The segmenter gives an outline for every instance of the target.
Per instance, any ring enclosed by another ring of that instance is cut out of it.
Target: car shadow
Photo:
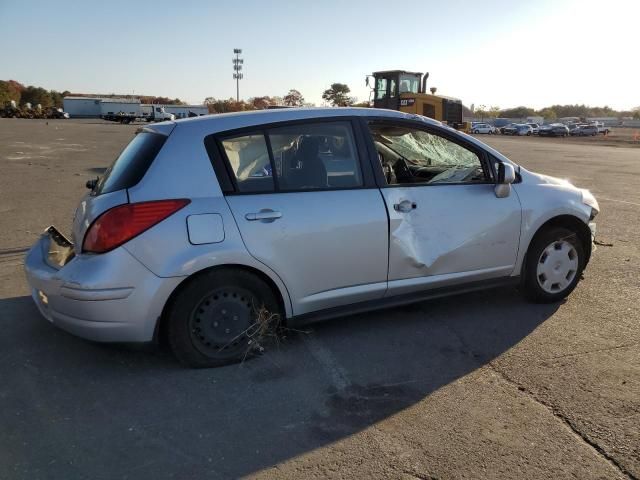
[[[217,369],[191,370],[180,367],[166,351],[158,348],[102,345],[83,341],[57,329],[40,316],[29,296],[0,300],[0,375],[2,379],[0,421],[6,433],[0,436],[0,452],[4,452],[4,465],[27,472],[47,472],[47,478],[76,478],[99,471],[107,478],[120,477],[136,469],[137,475],[159,479],[179,470],[181,478],[234,478],[246,475],[343,439],[425,399],[436,390],[472,372],[514,346],[555,312],[559,306],[526,304],[513,289],[501,289],[425,302],[410,306],[341,318],[310,327],[304,331],[290,331],[279,345],[272,345],[263,355],[240,364]]]

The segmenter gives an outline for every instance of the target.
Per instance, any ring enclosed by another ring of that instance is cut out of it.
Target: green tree
[[[555,110],[551,107],[547,107],[537,112],[539,116],[541,116],[546,120],[555,120],[557,119],[557,115]]]
[[[349,95],[351,89],[345,84],[337,83],[333,83],[330,88],[324,91],[322,95],[323,100],[329,102],[332,106],[343,107],[349,106],[355,103],[355,99]]]
[[[499,112],[501,117],[512,118],[522,118],[535,115],[535,110],[529,107],[521,106],[513,108],[505,109]]]
[[[37,104],[41,104],[43,108],[45,108],[53,106],[53,102],[50,95],[48,91],[40,87],[28,86],[23,90],[21,97],[21,104],[31,103],[34,108]]]
[[[303,106],[305,101],[303,96],[298,90],[294,89],[290,89],[289,91],[283,98],[284,105],[290,106],[297,107]]]
[[[489,111],[488,111],[486,106],[484,105],[477,105],[479,106],[475,107],[473,113],[475,118],[479,118],[478,117],[482,120],[484,120],[484,118],[489,116]]]
[[[640,120],[640,105],[632,110],[633,112],[633,118],[639,120]]]
[[[491,106],[488,111],[488,116],[491,118],[497,118],[499,115],[501,110],[500,107],[496,106]]]

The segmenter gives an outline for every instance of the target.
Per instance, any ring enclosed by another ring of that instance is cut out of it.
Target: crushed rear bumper
[[[58,242],[47,230],[29,251],[25,260],[25,269],[27,280],[31,288],[34,301],[43,316],[55,325],[75,335],[90,340],[104,342],[146,342],[152,340],[156,323],[169,296],[184,277],[161,278],[152,273],[122,247],[107,253],[98,255],[73,255],[56,264],[55,252]]]

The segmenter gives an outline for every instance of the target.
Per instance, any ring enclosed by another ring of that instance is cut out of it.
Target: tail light
[[[84,237],[82,251],[86,253],[104,253],[114,249],[132,239],[165,219],[190,203],[189,199],[174,199],[170,200],[152,201],[120,205],[105,212],[92,223]]]

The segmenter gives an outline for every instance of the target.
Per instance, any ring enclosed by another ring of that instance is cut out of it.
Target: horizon
[[[0,33],[0,41],[13,47],[5,55],[2,77],[45,89],[94,95],[107,94],[177,98],[189,104],[202,104],[206,96],[221,99],[236,98],[231,59],[235,48],[243,48],[245,78],[240,83],[240,98],[285,95],[289,89],[298,89],[307,101],[323,107],[322,92],[335,82],[346,83],[359,103],[370,99],[364,76],[376,70],[395,69],[430,72],[428,86],[437,87],[439,94],[460,98],[466,106],[497,106],[503,109],[525,106],[538,110],[553,105],[582,105],[628,111],[640,105],[635,79],[637,75],[634,59],[624,53],[634,41],[634,24],[640,9],[640,3],[621,0],[607,3],[567,1],[559,5],[548,0],[541,0],[534,5],[514,4],[500,0],[470,6],[458,1],[444,5],[409,2],[409,6],[397,11],[397,23],[386,23],[378,39],[374,20],[384,15],[386,6],[381,1],[340,3],[334,0],[306,6],[280,1],[265,5],[253,0],[242,2],[244,9],[230,3],[213,5],[195,0],[178,5],[164,1],[132,4],[119,0],[106,5],[63,2],[62,7],[41,1],[25,2],[6,1],[0,4],[0,15],[7,19],[20,19],[27,7],[32,28],[29,37],[17,42],[22,29],[20,21],[9,22]],[[347,27],[337,28],[321,20],[338,16]]]

